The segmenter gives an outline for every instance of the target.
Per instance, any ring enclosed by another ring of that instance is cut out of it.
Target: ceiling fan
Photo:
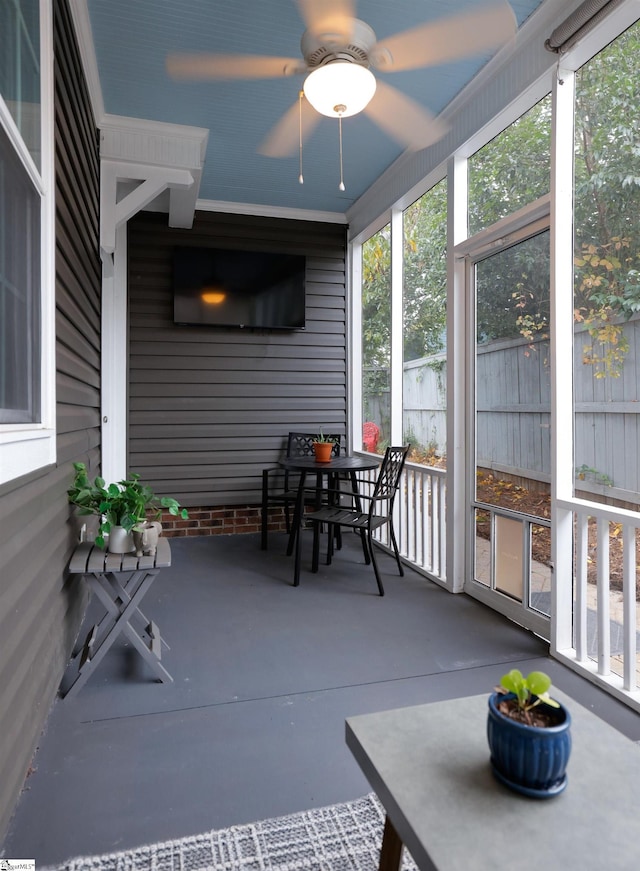
[[[256,79],[306,75],[299,98],[276,124],[258,149],[260,153],[273,157],[290,156],[301,146],[302,124],[308,135],[324,115],[341,119],[363,111],[393,139],[409,149],[425,148],[443,136],[448,127],[422,106],[397,89],[375,77],[370,69],[386,73],[436,66],[498,47],[513,37],[517,28],[515,16],[506,0],[495,0],[474,10],[421,25],[378,41],[370,25],[355,17],[355,0],[295,0],[306,27],[300,43],[302,58],[222,54],[171,54],[166,59],[167,71],[173,78],[184,80]]]

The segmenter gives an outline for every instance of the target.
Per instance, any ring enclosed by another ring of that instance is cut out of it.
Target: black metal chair
[[[278,467],[263,469],[262,476],[261,532],[261,549],[268,550],[268,522],[269,508],[273,506],[283,506],[287,533],[291,532],[291,523],[290,512],[296,501],[298,484],[298,477]],[[313,442],[317,440],[317,433],[289,432],[287,440],[285,457],[314,457]],[[336,457],[340,455],[340,443],[341,435],[330,434],[325,437],[333,440],[332,456]],[[305,500],[306,504],[314,504],[315,498],[315,490]]]
[[[400,558],[393,525],[393,508],[403,469],[410,445],[398,447],[387,447],[372,494],[358,493],[350,493],[345,490],[337,490],[333,491],[339,504],[328,506],[307,515],[307,519],[312,522],[314,531],[312,571],[318,572],[320,523],[328,524],[327,565],[330,565],[333,552],[333,526],[350,528],[360,533],[366,565],[372,563],[380,596],[385,595],[374,551],[372,533],[383,525],[388,524],[390,538],[400,575],[404,574]],[[367,511],[362,511],[361,500],[366,500],[370,503]],[[345,499],[352,499],[351,507],[343,505]]]

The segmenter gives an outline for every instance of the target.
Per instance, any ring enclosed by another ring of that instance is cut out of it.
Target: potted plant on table
[[[111,553],[124,553],[134,550],[133,531],[142,533],[150,527],[162,528],[157,521],[148,521],[150,512],[157,519],[164,508],[172,515],[188,519],[188,512],[172,497],[157,497],[150,486],[141,482],[139,473],[131,473],[127,479],[107,485],[102,477],[97,476],[93,482],[89,479],[85,463],[73,463],[75,474],[73,485],[67,492],[70,503],[77,506],[81,515],[97,515],[100,519],[97,535],[95,541],[98,547],[105,547],[105,536],[109,536],[108,547]],[[153,542],[148,547],[153,548]]]
[[[500,685],[489,698],[489,708],[487,724],[487,735],[491,753],[491,765],[496,778],[510,788],[524,795],[539,798],[552,797],[562,792],[567,784],[566,769],[571,750],[570,715],[565,706],[549,697],[551,679],[543,672],[533,671],[525,678],[519,670],[514,669],[501,678]]]
[[[334,438],[323,435],[323,433],[321,428],[313,443],[313,448],[316,461],[326,463],[330,461],[334,444]]]

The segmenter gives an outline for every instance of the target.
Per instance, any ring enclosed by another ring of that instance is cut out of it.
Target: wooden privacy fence
[[[477,464],[498,471],[544,482],[550,481],[550,370],[548,342],[538,340],[532,343],[520,338],[490,342],[477,348]],[[579,489],[637,504],[640,491],[639,447],[640,443],[640,317],[636,316],[622,325],[628,348],[619,367],[619,376],[594,377],[601,368],[583,361],[594,354],[588,350],[594,343],[584,326],[577,325],[574,334],[575,466]],[[424,447],[433,447],[441,454],[446,454],[446,359],[442,354],[406,363],[403,371],[404,437]],[[605,350],[596,346],[593,350],[601,357]],[[379,397],[381,406],[387,404]]]

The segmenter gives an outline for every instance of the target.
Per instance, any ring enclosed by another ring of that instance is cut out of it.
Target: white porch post
[[[403,254],[403,212],[399,209],[393,209],[391,215],[391,316],[390,381],[391,403],[390,440],[393,445],[403,444]]]
[[[101,362],[102,384],[101,433],[102,455],[102,475],[108,483],[126,478],[128,351],[127,221],[167,188],[171,187],[187,189],[195,184],[192,174],[186,170],[167,169],[103,160],[101,164],[101,188],[100,239],[103,264],[102,307],[102,347]],[[119,184],[133,180],[139,184],[124,196],[119,196]]]
[[[573,197],[574,76],[572,71],[558,69],[553,85],[553,111],[551,181],[551,234],[550,245],[551,267],[551,452],[552,550],[553,575],[551,609],[551,653],[572,647],[573,511],[558,506],[558,500],[571,500],[573,496],[574,463],[573,458]]]
[[[103,265],[101,322],[102,336],[102,392],[101,401],[102,474],[107,482],[122,480],[127,474],[128,329],[127,244],[127,224],[129,219],[164,194],[169,226],[188,229],[192,226],[208,137],[207,129],[104,116],[101,123],[100,244]],[[167,166],[140,162],[140,154],[165,155]]]
[[[349,375],[348,382],[350,388],[348,406],[348,430],[352,441],[348,446],[349,452],[361,451],[363,446],[362,437],[362,288],[362,243],[353,241],[350,246],[350,298],[349,302],[350,306],[352,328],[349,334]]]
[[[466,439],[466,413],[468,392],[472,386],[466,387],[466,349],[467,337],[466,320],[467,306],[465,298],[465,260],[455,260],[454,247],[467,238],[467,158],[455,157],[449,161],[447,174],[448,214],[447,237],[449,241],[447,273],[448,298],[447,303],[447,494],[446,517],[447,540],[446,544],[447,588],[454,593],[463,591],[465,582],[467,510],[466,505],[467,460]]]
[[[127,231],[126,223],[115,230],[115,249],[113,255],[103,253],[102,312],[102,348],[101,361],[102,383],[101,435],[102,453],[102,475],[108,483],[126,478],[127,413],[128,349]]]

